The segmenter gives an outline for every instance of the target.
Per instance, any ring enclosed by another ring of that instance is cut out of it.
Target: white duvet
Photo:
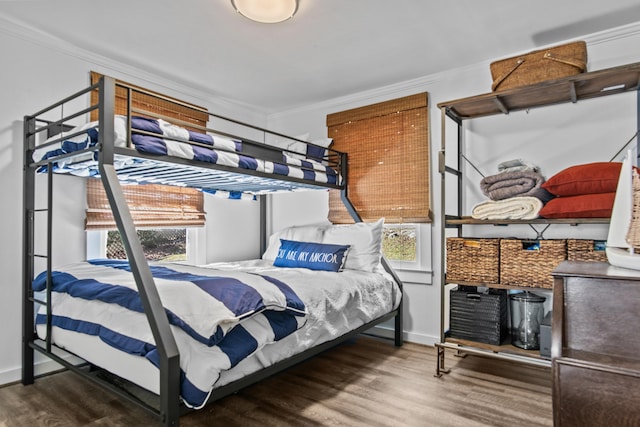
[[[289,285],[304,303],[307,310],[306,323],[297,331],[279,341],[264,345],[232,368],[227,357],[215,346],[208,346],[191,338],[180,328],[171,326],[180,352],[180,365],[190,384],[208,394],[214,388],[228,383],[319,344],[333,339],[389,312],[399,304],[401,296],[399,289],[389,274],[382,272],[376,273],[348,270],[338,273],[274,267],[270,261],[254,260],[234,263],[218,263],[201,266],[208,269],[239,270],[262,274],[278,279]],[[144,372],[156,376],[158,371],[152,363],[143,357],[123,353],[95,337],[55,327],[51,331],[54,343],[89,361],[157,392],[153,385],[158,383],[156,378],[142,378]],[[100,303],[56,296],[54,300],[54,314],[63,315],[65,310],[76,316],[80,312],[90,320],[93,311],[103,308],[91,306]],[[257,315],[254,321],[242,324],[254,334],[268,333],[269,329],[259,325],[266,320]],[[44,338],[46,334],[45,325],[38,325],[37,330],[39,337]],[[131,366],[138,366],[142,369],[128,369],[122,365],[124,361],[131,361]],[[147,324],[135,324],[127,327],[149,329]],[[201,407],[206,402],[206,398],[201,402],[191,402],[190,406]],[[104,356],[110,353],[120,353],[113,357]]]

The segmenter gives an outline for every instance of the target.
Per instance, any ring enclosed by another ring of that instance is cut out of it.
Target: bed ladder
[[[46,209],[35,209],[35,169],[29,166],[31,156],[35,147],[35,133],[36,123],[34,118],[26,116],[24,120],[23,163],[23,267],[22,302],[23,308],[22,327],[22,367],[21,380],[24,385],[33,384],[35,378],[34,367],[34,350],[31,343],[37,338],[34,329],[35,308],[33,304],[38,303],[47,306],[47,315],[50,319],[50,292],[48,288],[46,301],[36,300],[32,287],[35,265],[35,258],[43,258],[47,259],[48,282],[50,281],[51,261],[50,255],[51,251],[51,228],[52,206],[51,197],[52,176],[50,166],[47,178],[49,198]],[[37,212],[48,212],[46,254],[36,254],[34,238],[35,226],[35,216]],[[48,323],[46,347],[47,351],[51,351],[50,331],[50,321]]]
[[[36,132],[63,125],[59,122],[53,122],[42,128],[36,129],[36,119],[42,112],[24,118],[23,189],[23,284],[22,383],[26,385],[34,383],[34,351],[38,350],[69,369],[82,374],[89,379],[104,385],[159,417],[163,426],[175,426],[179,425],[180,409],[180,377],[179,354],[166,314],[159,297],[148,262],[145,257],[126,201],[114,167],[114,143],[115,79],[104,76],[99,83],[67,98],[50,108],[54,108],[90,90],[97,89],[99,94],[99,105],[90,107],[82,112],[99,109],[99,169],[103,185],[113,211],[114,217],[129,259],[131,268],[140,296],[160,357],[160,396],[159,409],[155,408],[97,380],[66,360],[52,352],[51,333],[51,296],[53,197],[53,165],[48,164],[47,208],[35,210],[35,198],[36,168],[30,164],[36,144]],[[47,265],[47,285],[45,302],[34,297],[33,285],[36,258],[45,258]],[[35,302],[47,306],[47,337],[44,347],[35,343],[37,336],[34,329]],[[35,254],[35,213],[47,212],[46,254]]]

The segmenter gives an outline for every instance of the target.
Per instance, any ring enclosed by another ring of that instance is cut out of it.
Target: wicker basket
[[[446,276],[448,282],[455,282],[498,283],[499,279],[499,263],[500,255],[499,239],[481,239],[459,238],[447,238],[446,247],[446,261],[447,265]]]
[[[587,49],[584,40],[570,43],[532,52],[526,54],[497,61],[490,64],[490,69],[493,80],[492,90],[501,90],[538,83],[543,81],[556,79],[585,72],[587,61]]]
[[[567,239],[567,259],[570,261],[607,261],[606,251],[604,249],[602,241],[598,241],[585,239]]]
[[[515,239],[500,239],[500,283],[504,285],[546,288],[553,288],[553,280],[552,271],[557,267],[559,263],[566,259],[566,240],[543,240],[531,241]]]

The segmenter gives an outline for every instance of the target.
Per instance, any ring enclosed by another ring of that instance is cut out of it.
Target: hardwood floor
[[[549,368],[533,367],[469,355],[463,359],[447,354],[447,366],[453,369],[441,378],[434,378],[436,352],[434,348],[408,343],[397,349],[389,342],[361,336],[306,362],[210,405],[201,410],[188,413],[181,418],[181,426],[383,426],[462,426],[466,427],[487,426],[552,426],[551,379]],[[34,385],[24,386],[17,384],[0,388],[0,427],[29,426],[152,426],[158,424],[153,416],[124,400],[100,388],[71,372],[63,372],[38,379]]]

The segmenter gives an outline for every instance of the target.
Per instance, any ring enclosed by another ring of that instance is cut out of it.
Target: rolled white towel
[[[524,196],[520,197],[513,197],[495,201],[489,200],[479,203],[473,207],[471,216],[475,219],[495,220],[498,219],[520,219],[525,220],[534,219],[539,217],[539,213],[544,204],[540,199],[530,196]]]

